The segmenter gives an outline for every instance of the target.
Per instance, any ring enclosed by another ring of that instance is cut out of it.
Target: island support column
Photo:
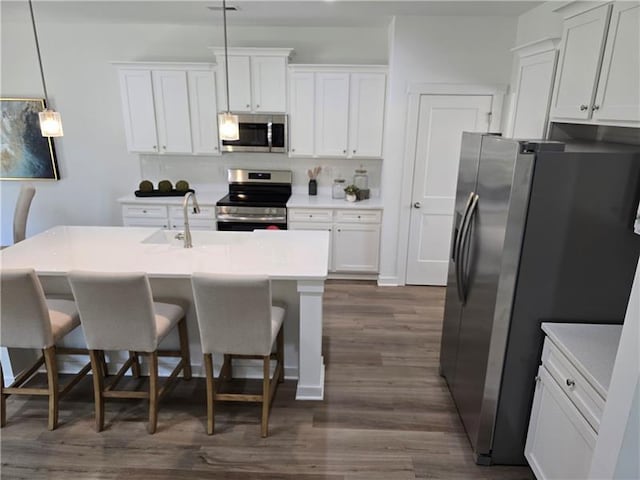
[[[301,280],[296,283],[300,301],[299,360],[299,376],[296,396],[296,400],[322,400],[324,395],[324,362],[322,354],[323,310],[323,304],[324,280]]]

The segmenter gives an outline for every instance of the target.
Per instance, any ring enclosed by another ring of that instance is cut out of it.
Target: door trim
[[[507,87],[500,85],[429,83],[410,83],[407,90],[407,110],[404,152],[402,166],[402,177],[400,206],[398,228],[398,245],[396,258],[398,285],[406,285],[406,278],[409,244],[411,206],[415,160],[417,146],[420,103],[420,97],[424,95],[456,95],[473,96],[477,95],[492,96],[492,116],[489,131],[500,133],[503,102]]]

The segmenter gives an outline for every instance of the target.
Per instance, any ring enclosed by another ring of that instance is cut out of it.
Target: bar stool
[[[147,429],[150,434],[156,432],[158,403],[181,371],[185,380],[191,379],[191,368],[185,315],[181,306],[154,301],[148,279],[145,273],[108,273],[72,271],[68,277],[77,304],[83,330],[91,360],[93,376],[96,424],[96,431],[102,431],[104,424],[104,398],[143,398],[149,400],[149,421]],[[114,390],[130,367],[135,378],[140,375],[139,354],[144,354],[149,360],[149,388],[147,392],[120,390]],[[129,351],[129,357],[108,385],[103,381],[106,373],[99,361],[105,350]],[[158,390],[158,357],[180,357],[178,363],[163,386]],[[158,345],[177,324],[181,349],[175,351],[158,351]]]
[[[262,402],[261,436],[267,437],[270,406],[278,384],[284,380],[284,344],[282,326],[286,308],[272,305],[271,285],[267,276],[236,276],[195,273],[192,276],[192,285],[206,372],[207,400],[207,432],[210,436],[214,431],[214,410],[216,400],[250,402]],[[231,379],[232,358],[250,358],[263,360],[263,382],[262,395],[252,395],[232,393],[217,393],[213,373],[212,353],[224,353],[224,361],[218,380]],[[270,378],[270,359],[277,360],[273,379]],[[272,348],[277,338],[276,354],[272,354]]]
[[[3,269],[0,274],[0,345],[9,348],[24,348],[41,350],[42,354],[34,364],[17,375],[10,386],[4,387],[4,375],[0,365],[0,374],[2,381],[0,387],[1,405],[0,424],[3,428],[6,424],[6,398],[10,395],[47,395],[49,400],[48,429],[54,431],[58,422],[58,400],[63,396],[85,376],[92,366],[88,362],[63,388],[59,387],[56,359],[56,354],[87,354],[87,350],[57,347],[56,343],[81,324],[73,301],[66,300],[46,299],[42,287],[33,269]],[[46,369],[48,388],[34,388],[24,386],[44,363]]]

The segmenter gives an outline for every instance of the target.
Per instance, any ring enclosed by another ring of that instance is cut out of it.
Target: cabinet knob
[[[359,215],[356,217],[359,219],[362,217]]]
[[[414,208],[416,209],[420,209],[421,207],[421,203],[419,202],[415,202],[413,205]]]
[[[580,111],[584,111],[588,110],[588,105],[582,104],[581,104],[579,108],[580,108]]]
[[[146,215],[147,211],[146,209],[145,209],[143,209],[143,213],[145,213]]]
[[[571,379],[566,379],[566,385],[569,387],[575,387],[575,381]]]
[[[154,149],[152,150],[157,150],[157,146],[155,145],[154,144],[152,148]]]
[[[352,152],[354,155],[356,152],[355,148]]]
[[[250,104],[246,104],[246,108],[250,108]]]
[[[167,148],[164,144],[162,148],[164,149],[162,150],[164,150],[168,149]]]
[[[346,150],[342,150],[344,151],[342,152],[346,154],[347,151]]]
[[[600,106],[598,105],[593,105],[592,110],[593,111],[595,111],[599,110]]]
[[[292,148],[291,151],[294,152],[295,152],[295,148]]]
[[[261,107],[260,106],[258,103],[256,106],[257,109]]]
[[[341,232],[341,229],[337,229],[338,232]]]

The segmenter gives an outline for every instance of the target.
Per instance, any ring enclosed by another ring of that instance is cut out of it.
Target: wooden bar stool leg
[[[187,330],[186,321],[186,317],[183,317],[178,324],[180,347],[181,355],[183,363],[183,378],[186,380],[190,380],[192,376],[190,357],[188,334]]]
[[[104,351],[100,351],[100,360],[102,371],[103,378],[109,376],[108,366],[106,360],[105,353]]]
[[[215,419],[214,417],[215,413],[214,409],[215,403],[215,387],[212,354],[204,354],[205,374],[206,380],[207,402],[207,435],[214,435]]]
[[[59,394],[58,383],[58,377],[56,360],[55,347],[54,346],[43,349],[43,352],[47,374],[48,386],[49,407],[48,416],[48,429],[53,431],[56,427],[58,422],[58,398]]]
[[[263,382],[262,405],[261,435],[263,438],[268,436],[268,421],[269,411],[270,389],[270,355],[264,357],[263,362]]]
[[[3,369],[0,363],[0,379],[1,383],[0,384],[0,428],[6,426],[6,396],[4,393],[5,384],[4,383],[4,378]]]
[[[226,381],[232,380],[232,354],[224,354],[223,360],[223,364],[220,373],[220,378]]]
[[[152,434],[156,432],[158,413],[158,358],[157,351],[149,353],[149,414],[148,433]]]
[[[103,386],[102,355],[100,351],[96,350],[89,350],[93,379],[94,400],[95,408],[95,427],[97,432],[102,431],[104,426],[104,407]]]
[[[129,357],[132,361],[131,368],[133,377],[136,378],[140,378],[141,373],[139,360],[138,357],[137,353],[134,351],[129,351]]]
[[[283,328],[281,328],[277,336],[277,363],[281,366],[279,376],[277,380],[279,384],[280,383],[284,382],[284,343]]]

